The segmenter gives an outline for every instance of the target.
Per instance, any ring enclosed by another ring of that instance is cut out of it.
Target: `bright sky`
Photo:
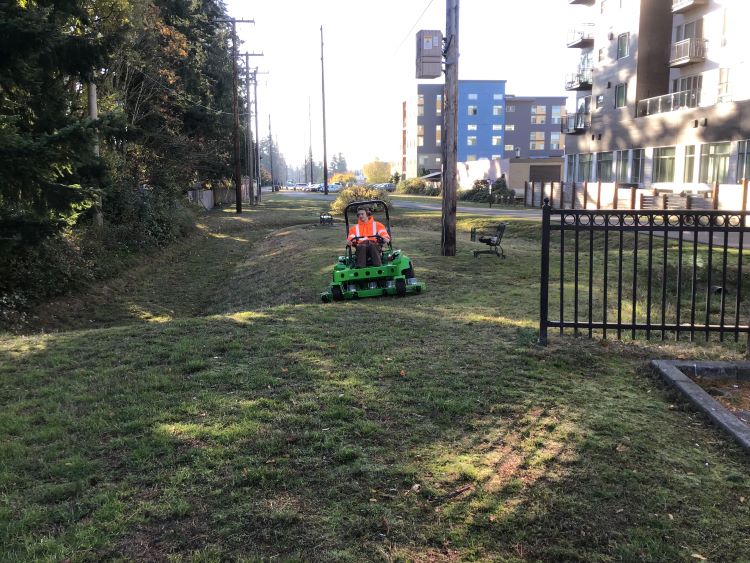
[[[397,161],[400,156],[401,128],[401,101],[416,95],[415,62],[416,32],[421,29],[445,29],[445,0],[276,0],[264,2],[225,0],[231,17],[254,19],[256,24],[237,24],[243,52],[264,52],[264,56],[250,59],[268,74],[259,76],[258,103],[261,135],[268,136],[268,117],[270,113],[273,135],[289,165],[300,166],[310,146],[308,99],[311,107],[313,159],[321,162],[323,152],[321,78],[320,25],[324,35],[327,156],[342,152],[351,171],[372,160]],[[564,0],[463,0],[460,4],[459,79],[506,79],[508,94],[563,96],[565,74],[574,71],[578,52],[565,47],[567,32],[585,16],[585,8],[570,5]]]

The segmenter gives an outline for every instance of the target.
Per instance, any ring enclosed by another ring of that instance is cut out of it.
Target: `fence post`
[[[719,207],[719,186],[718,182],[714,182],[712,188],[713,209],[718,211]]]
[[[748,186],[748,182],[747,178],[743,178],[742,181],[742,211],[746,211],[747,209]]]
[[[619,203],[618,202],[619,188],[617,183],[614,184],[613,203],[613,210],[617,210],[618,208]]]
[[[601,209],[601,181],[600,179],[597,183],[597,192],[596,209]]]
[[[554,205],[554,182],[550,182],[550,194],[549,198],[550,202],[550,205]]]
[[[577,186],[575,180],[572,184],[571,195],[571,209],[574,210],[576,209],[576,202]]]
[[[661,202],[662,204],[662,209],[667,210],[669,206],[668,203],[668,194],[664,193],[666,194],[662,194]]]
[[[631,185],[630,192],[630,208],[632,209],[636,209],[636,198],[637,188],[632,186]]]
[[[524,204],[525,206],[529,206],[528,193],[528,181],[525,181],[524,184]]]
[[[542,228],[541,255],[540,303],[540,316],[539,345],[547,346],[547,330],[549,302],[548,300],[549,280],[549,261],[550,239],[551,208],[548,199],[545,199],[542,209],[543,213],[542,217],[543,221]]]
[[[583,186],[584,190],[583,197],[583,204],[582,209],[587,209],[588,199],[588,182],[589,181],[585,180]]]
[[[564,209],[564,185],[565,185],[563,181],[561,181],[559,185],[560,187],[560,209]]]

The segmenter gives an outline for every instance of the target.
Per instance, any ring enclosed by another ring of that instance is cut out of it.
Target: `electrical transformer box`
[[[416,79],[431,79],[440,77],[442,74],[443,38],[441,30],[421,30],[417,32],[416,67]]]

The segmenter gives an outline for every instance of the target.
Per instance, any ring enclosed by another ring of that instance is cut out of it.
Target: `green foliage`
[[[360,186],[356,185],[342,189],[338,194],[337,199],[333,201],[330,207],[333,214],[342,214],[348,204],[354,201],[376,199],[384,200],[390,207],[391,203],[391,199],[389,195],[386,191],[373,188],[366,186]]]
[[[398,172],[394,172],[389,181],[395,185],[398,185],[402,178],[400,174]]]
[[[397,193],[412,195],[418,195],[437,196],[442,193],[441,188],[433,184],[427,182],[419,178],[415,178],[408,180],[404,180],[398,183],[396,190]]]
[[[493,202],[508,201],[512,199],[515,193],[514,190],[508,189],[503,176],[492,184],[492,189],[490,192],[490,182],[487,180],[477,180],[471,189],[458,192],[458,199],[463,201],[482,202]]]

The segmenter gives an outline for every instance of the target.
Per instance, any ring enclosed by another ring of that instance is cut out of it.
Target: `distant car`
[[[296,183],[293,188],[296,192],[297,190],[301,191],[305,191],[304,190],[308,185],[305,183]]]
[[[334,184],[329,184],[328,189],[329,193],[333,192],[337,192],[341,190],[343,186],[339,183],[332,183]]]
[[[388,192],[394,192],[396,188],[395,184],[391,183],[384,183],[378,185],[378,189],[382,189]]]

